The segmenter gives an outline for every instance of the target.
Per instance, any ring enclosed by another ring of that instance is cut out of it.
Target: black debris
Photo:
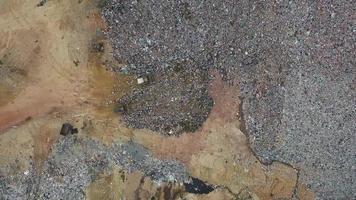
[[[74,65],[77,66],[81,63],[80,62],[79,60],[73,60]]]
[[[47,2],[47,0],[41,0],[37,5],[37,7],[41,7],[45,5]]]
[[[78,133],[78,129],[73,127],[72,125],[68,123],[64,123],[62,126],[60,133],[60,135],[66,136],[69,135]]]
[[[197,178],[191,177],[192,181],[188,183],[184,183],[185,189],[187,192],[197,194],[207,194],[213,191],[214,189],[215,188],[211,185],[207,184],[203,181]]]

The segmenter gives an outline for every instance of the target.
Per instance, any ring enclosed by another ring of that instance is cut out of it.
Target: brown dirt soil
[[[43,7],[36,7],[36,1],[28,1],[24,2],[4,0],[2,8],[9,11],[0,12],[0,59],[5,57],[7,62],[20,67],[26,72],[27,76],[21,80],[23,88],[16,90],[16,95],[1,94],[2,104],[0,108],[0,130],[6,129],[25,120],[29,117],[43,116],[54,111],[64,111],[76,109],[83,109],[83,104],[100,104],[105,94],[110,93],[113,86],[117,81],[115,76],[102,69],[101,61],[103,56],[91,53],[91,44],[102,37],[102,33],[96,31],[104,28],[98,10],[93,2],[87,1],[80,3],[76,1],[50,1]],[[3,84],[0,91],[7,91]],[[7,76],[3,74],[0,78]]]
[[[61,1],[48,1],[44,7],[36,7],[37,1],[4,0],[0,2],[0,58],[1,62],[0,75],[0,149],[2,155],[1,164],[11,163],[17,158],[26,164],[29,157],[33,158],[37,168],[41,167],[43,160],[47,158],[52,144],[56,141],[62,123],[67,121],[74,124],[78,127],[82,127],[82,120],[89,118],[95,118],[96,127],[102,126],[102,130],[113,131],[107,127],[106,117],[110,116],[112,127],[118,124],[116,117],[114,124],[113,102],[119,96],[124,94],[132,85],[132,78],[121,75],[117,75],[105,69],[104,63],[115,64],[110,55],[110,47],[103,38],[101,30],[105,28],[100,17],[99,11],[96,7],[97,2],[91,1],[84,1],[80,2],[67,0]],[[103,42],[104,52],[94,50],[93,45],[99,42]],[[105,135],[93,131],[94,135],[100,136]],[[26,141],[26,146],[22,145],[23,141]]]

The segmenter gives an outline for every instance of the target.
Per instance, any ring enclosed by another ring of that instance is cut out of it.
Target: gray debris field
[[[270,163],[277,160],[288,163],[301,170],[300,178],[317,194],[317,199],[353,199],[355,192],[355,121],[355,6],[355,2],[347,0],[333,1],[273,1],[225,0],[181,1],[165,0],[161,1],[139,0],[112,0],[103,8],[103,16],[108,25],[108,36],[114,48],[114,56],[125,64],[127,72],[139,76],[150,74],[163,82],[156,81],[142,89],[140,95],[133,93],[126,96],[138,105],[127,112],[126,121],[131,126],[156,130],[174,130],[185,116],[190,120],[191,115],[172,108],[168,100],[172,97],[179,97],[182,85],[174,81],[162,83],[171,77],[169,73],[178,63],[182,71],[206,71],[210,69],[219,69],[227,82],[239,81],[242,103],[243,123],[252,148],[263,163]],[[162,103],[160,112],[153,104],[156,100],[145,100],[165,93],[158,98]],[[201,125],[202,116],[206,116],[207,110],[205,105],[193,126]],[[196,98],[195,94],[186,92],[184,98]],[[188,83],[193,86],[198,83]],[[202,95],[207,100],[208,95]],[[165,113],[166,107],[169,114]]]
[[[167,135],[179,134],[183,132],[193,132],[199,128],[202,123],[206,120],[213,104],[213,100],[209,97],[207,87],[207,79],[208,75],[206,71],[189,71],[178,69],[166,73],[164,76],[156,77],[154,81],[147,86],[144,86],[137,89],[119,100],[119,106],[125,106],[125,110],[123,112],[123,118],[131,127],[138,128],[148,128],[152,130],[160,132]]]
[[[79,137],[76,135],[69,135],[61,138],[55,145],[50,156],[44,164],[43,169],[39,174],[33,168],[25,173],[15,173],[9,177],[11,166],[7,169],[3,168],[0,172],[0,189],[1,199],[7,200],[20,199],[71,199],[85,199],[85,188],[101,173],[106,172],[110,172],[113,166],[117,166],[128,173],[138,170],[142,172],[145,176],[150,176],[155,182],[190,182],[190,178],[185,167],[181,164],[172,160],[160,160],[153,157],[146,149],[139,145],[131,142],[121,144],[117,143],[110,146],[106,146],[95,140],[84,137]]]

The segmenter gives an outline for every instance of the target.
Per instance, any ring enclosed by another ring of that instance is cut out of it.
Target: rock
[[[64,123],[62,126],[60,133],[60,135],[66,136],[69,135],[78,133],[78,129],[73,127],[72,125],[68,123]]]
[[[45,5],[47,2],[47,0],[41,0],[37,5],[37,7],[41,7]]]
[[[188,183],[184,183],[185,189],[187,192],[197,194],[207,194],[213,191],[215,189],[212,186],[207,184],[201,180],[197,178],[192,177],[192,182]]]

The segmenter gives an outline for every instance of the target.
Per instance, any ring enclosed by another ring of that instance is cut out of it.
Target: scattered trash
[[[140,85],[144,84],[145,85],[149,84],[154,82],[154,75],[150,74],[146,74],[148,75],[139,76],[137,79],[137,84]]]
[[[268,164],[276,160],[313,167],[309,178],[301,173],[302,179],[311,184],[320,199],[347,199],[354,194],[350,182],[351,169],[353,165],[350,155],[345,153],[348,149],[352,149],[352,142],[339,147],[338,142],[325,144],[323,138],[328,137],[337,139],[348,137],[354,132],[353,124],[349,117],[354,115],[352,94],[354,79],[354,34],[352,1],[342,0],[335,4],[326,1],[319,4],[300,1],[230,1],[226,0],[182,1],[145,1],[138,3],[116,0],[108,2],[101,12],[107,23],[107,35],[113,45],[113,56],[127,65],[127,72],[132,75],[154,74],[157,79],[153,84],[145,85],[125,97],[130,104],[130,111],[123,117],[126,123],[135,128],[148,128],[162,133],[183,132],[182,127],[186,130],[195,130],[205,118],[203,114],[209,113],[208,98],[203,90],[208,88],[194,77],[194,73],[211,70],[218,70],[228,84],[237,85],[242,101],[241,123],[246,127],[245,132],[251,139],[251,147],[262,163]],[[185,75],[188,85],[183,78],[172,81],[170,70],[175,72],[190,71]],[[278,145],[279,141],[286,133],[289,137],[284,142],[283,148]],[[321,153],[334,149],[332,156],[327,156]],[[325,9],[324,15],[319,14],[320,7]]]
[[[145,79],[141,77],[142,78],[138,78],[137,81],[137,82],[139,85],[145,83],[147,81]]]

